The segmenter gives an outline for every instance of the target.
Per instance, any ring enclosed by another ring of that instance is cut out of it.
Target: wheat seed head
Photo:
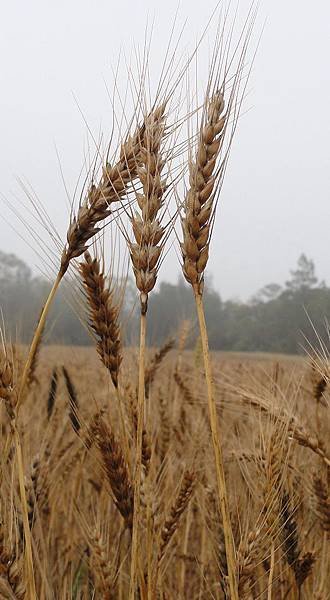
[[[85,293],[89,309],[89,320],[90,326],[97,339],[97,351],[102,362],[110,373],[114,386],[118,387],[118,379],[119,371],[122,360],[119,318],[120,307],[115,298],[114,291],[107,282],[98,257],[92,258],[87,250],[84,255],[85,261],[80,264],[80,271],[82,278]]]

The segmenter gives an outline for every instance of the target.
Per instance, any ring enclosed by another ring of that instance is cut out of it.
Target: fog
[[[261,0],[254,43],[263,30],[233,148],[217,216],[208,271],[222,296],[247,298],[266,283],[285,281],[302,251],[315,260],[318,277],[330,282],[328,235],[330,224],[330,158],[329,147],[330,125],[329,36],[330,6],[325,0],[315,3],[299,0]],[[121,3],[101,0],[97,2],[77,0],[52,2],[48,0],[24,2],[13,0],[2,4],[0,28],[0,114],[1,216],[1,250],[15,253],[37,269],[40,262],[33,249],[37,250],[37,243],[28,241],[25,227],[19,221],[25,196],[17,179],[27,180],[35,190],[64,239],[68,216],[68,204],[61,176],[60,163],[68,190],[72,194],[80,173],[86,150],[86,123],[93,132],[109,131],[111,110],[107,86],[112,80],[112,69],[122,48],[129,53],[135,42],[143,44],[146,22],[154,20],[153,57],[162,62],[177,7],[177,0],[129,2]],[[207,0],[202,3],[181,0],[178,14],[179,26],[187,19],[183,41],[196,40],[202,32],[216,3]],[[174,249],[162,266],[161,278],[175,281],[180,270]],[[241,0],[239,10],[246,14],[250,2]],[[7,206],[9,200],[19,213],[15,218]]]

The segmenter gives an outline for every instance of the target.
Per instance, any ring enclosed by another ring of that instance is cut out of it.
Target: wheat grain
[[[124,520],[127,527],[132,529],[133,517],[133,492],[129,474],[122,451],[111,430],[108,428],[103,420],[99,420],[96,431],[96,439],[97,445],[101,453],[104,467],[115,499],[115,503]]]

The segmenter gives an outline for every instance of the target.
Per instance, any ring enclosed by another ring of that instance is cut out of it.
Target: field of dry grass
[[[93,348],[44,347],[20,415],[29,526],[31,533],[36,596],[41,599],[126,599],[129,593],[131,536],[133,501],[132,489],[136,428],[137,352],[125,350],[120,385],[117,392]],[[216,391],[216,403],[223,440],[224,461],[234,539],[239,598],[289,599],[298,598],[325,600],[330,597],[329,564],[330,505],[329,498],[329,403],[326,377],[312,369],[308,361],[300,358],[225,354],[214,354],[212,360]],[[146,367],[147,425],[143,432],[142,525],[139,541],[139,597],[148,598],[148,581],[152,581],[150,598],[228,598],[227,565],[211,447],[203,369],[199,352],[180,351],[180,340],[175,340],[174,347],[155,360],[157,350],[149,350]],[[27,575],[24,568],[22,509],[15,467],[13,438],[10,420],[3,405],[1,415],[1,598],[25,598]],[[14,361],[16,378],[21,368],[21,350],[17,349]],[[125,424],[125,441],[118,409],[119,395]]]
[[[328,358],[322,355],[306,359],[210,353],[204,310],[204,286],[216,211],[251,67],[247,55],[257,11],[254,2],[243,23],[221,10],[209,56],[208,81],[199,89],[197,46],[188,59],[176,58],[178,47],[172,36],[155,87],[150,85],[150,49],[146,33],[144,56],[136,55],[137,66],[127,65],[127,95],[131,95],[132,115],[114,85],[112,134],[106,150],[93,141],[85,183],[75,206],[73,199],[65,244],[37,200],[30,200],[40,222],[57,250],[51,253],[45,241],[45,264],[53,280],[28,349],[13,345],[7,334],[18,326],[2,319],[0,362],[1,436],[0,443],[0,598],[23,600],[202,600],[207,598],[221,600],[329,600],[330,476]],[[186,351],[189,322],[160,349],[147,348],[148,302],[169,249],[175,240],[183,275],[193,296],[199,333],[195,351]],[[81,321],[93,337],[95,348],[45,347],[45,327],[51,306],[64,279],[70,285],[76,291],[72,302]],[[134,278],[140,334],[137,350],[123,348],[124,327],[122,311],[128,262]]]

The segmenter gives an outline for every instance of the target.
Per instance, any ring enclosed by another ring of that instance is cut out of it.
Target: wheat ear
[[[92,258],[88,251],[84,253],[85,261],[80,264],[80,270],[83,282],[85,293],[89,308],[89,320],[90,326],[97,338],[97,351],[102,362],[109,372],[113,383],[116,389],[118,386],[118,381],[119,369],[122,361],[120,331],[118,319],[119,315],[119,305],[115,302],[114,293],[112,289],[108,287],[104,273],[102,271],[98,258]]]
[[[20,567],[18,559],[15,553],[9,551],[5,546],[5,540],[2,522],[0,525],[0,568],[1,576],[5,578],[12,593],[11,597],[13,597],[18,600],[24,600],[26,597],[26,587],[23,580],[22,570]]]
[[[187,192],[184,202],[184,212],[182,220],[183,241],[181,245],[183,263],[182,267],[184,276],[193,288],[200,330],[207,388],[209,418],[215,459],[219,501],[222,515],[228,567],[228,577],[232,600],[238,600],[235,553],[224,471],[220,433],[218,426],[209,352],[208,337],[202,298],[203,292],[204,272],[208,261],[210,233],[214,211],[215,194],[214,190],[221,181],[222,167],[216,169],[217,162],[222,146],[228,118],[228,111],[224,115],[224,98],[221,91],[217,91],[211,99],[207,99],[205,105],[205,118],[200,131],[195,161],[189,160],[189,175],[190,187]]]
[[[330,538],[330,494],[328,493],[326,485],[323,479],[319,475],[314,474],[313,479],[313,484],[314,492],[317,503],[317,514],[319,518],[322,528],[327,536]]]
[[[169,515],[166,519],[161,531],[161,540],[158,558],[158,563],[161,563],[165,555],[167,549],[179,525],[180,520],[188,505],[192,497],[196,481],[196,477],[194,473],[189,471],[185,471],[178,495],[170,511]]]
[[[91,562],[95,570],[99,584],[98,586],[99,592],[102,596],[103,600],[112,600],[115,598],[114,589],[114,579],[113,566],[109,560],[106,542],[103,539],[101,532],[96,527],[94,531],[89,531],[88,535],[89,543],[89,547],[91,551]]]
[[[119,391],[118,384],[119,372],[122,361],[122,347],[121,343],[119,319],[120,305],[116,300],[114,295],[114,291],[107,283],[105,275],[102,269],[98,257],[93,259],[87,250],[84,255],[85,261],[80,264],[80,271],[82,278],[86,297],[89,309],[89,324],[97,340],[96,348],[101,361],[109,372],[117,394],[118,406],[123,440],[125,447],[125,456],[126,460],[130,465],[129,456],[129,446],[128,442],[121,396]]]
[[[80,256],[87,250],[87,244],[91,238],[95,236],[99,230],[98,224],[106,219],[111,213],[111,205],[120,200],[126,195],[127,189],[136,176],[139,163],[139,156],[142,136],[145,128],[144,124],[138,128],[133,137],[129,137],[122,145],[119,160],[112,166],[108,163],[104,166],[102,176],[97,186],[92,184],[88,191],[87,196],[84,202],[80,207],[77,214],[71,221],[67,234],[67,244],[63,251],[61,259],[61,271],[65,273],[71,260]]]
[[[195,161],[189,160],[189,178],[190,186],[184,201],[184,214],[182,221],[183,241],[181,245],[183,260],[183,272],[186,279],[198,294],[202,294],[204,274],[209,255],[209,243],[215,198],[213,192],[217,182],[216,164],[221,149],[226,122],[226,115],[222,115],[224,108],[224,99],[222,93],[218,91],[207,105],[206,109],[207,113],[206,122],[201,128]]]
[[[133,508],[134,504],[133,493],[130,477],[122,450],[114,435],[104,421],[100,418],[95,426],[96,442],[101,454],[103,463],[111,489],[113,493],[115,503],[118,510],[124,519],[126,527],[132,529],[133,519]]]
[[[160,568],[172,539],[180,524],[183,515],[188,507],[194,492],[196,481],[196,476],[194,472],[186,470],[184,474],[181,483],[179,491],[167,517],[164,522],[160,532],[160,542],[156,565],[152,583],[152,598],[155,597],[155,592],[157,585],[157,581]]]
[[[298,590],[308,575],[309,575],[315,560],[313,553],[305,553],[302,557],[300,556],[299,541],[298,527],[295,515],[295,511],[291,508],[290,495],[286,492],[284,492],[281,505],[282,534],[284,551],[286,560],[292,571]]]
[[[246,539],[241,541],[237,553],[238,577],[238,586],[239,598],[243,600],[251,597],[251,580],[255,570],[255,566],[258,549],[258,544],[260,533],[260,529],[255,529],[250,531]]]
[[[140,514],[140,504],[143,438],[145,391],[145,359],[146,337],[146,316],[148,304],[148,295],[154,287],[156,282],[159,262],[163,247],[161,241],[165,232],[159,221],[159,212],[163,204],[163,197],[165,190],[165,184],[160,177],[165,163],[161,155],[161,147],[165,125],[165,103],[154,110],[145,120],[145,130],[142,137],[140,150],[141,166],[138,170],[138,174],[143,190],[143,194],[136,193],[140,213],[135,213],[131,218],[134,241],[129,243],[130,253],[137,288],[140,293],[140,305],[141,311],[140,322],[139,373],[137,414],[136,457],[134,484],[134,510],[131,557],[131,574],[129,599],[134,600],[138,565],[138,556],[139,552],[138,541]]]
[[[25,363],[18,394],[17,412],[21,404],[31,367],[39,345],[39,341],[45,326],[47,316],[60,284],[67,270],[72,259],[81,256],[87,248],[87,244],[99,230],[98,224],[110,215],[110,204],[121,200],[126,193],[129,186],[136,176],[139,161],[140,139],[146,127],[142,124],[133,136],[128,138],[122,145],[119,159],[113,166],[106,164],[103,170],[102,178],[97,186],[93,184],[90,188],[84,203],[80,206],[77,214],[70,223],[67,235],[67,243],[62,253],[59,271],[57,275],[42,311],[29,350],[27,359]]]

